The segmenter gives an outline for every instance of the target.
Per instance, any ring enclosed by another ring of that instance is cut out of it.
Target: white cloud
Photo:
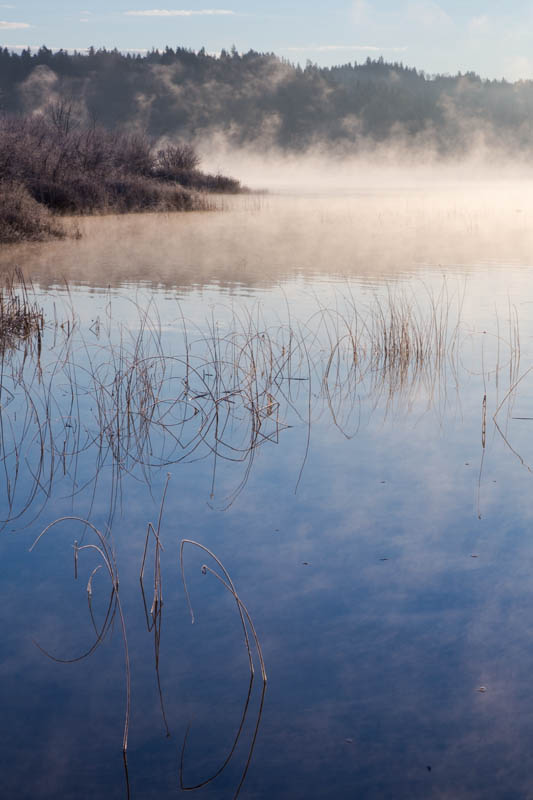
[[[504,63],[504,68],[503,70],[507,78],[513,81],[524,80],[522,79],[530,80],[533,76],[533,60],[527,56],[514,56],[506,59]]]
[[[0,21],[0,30],[11,30],[26,29],[32,27],[30,24],[19,22],[14,22]]]
[[[408,16],[412,22],[428,27],[435,27],[443,25],[447,25],[452,22],[451,18],[437,3],[432,0],[416,0],[408,3],[407,12]]]
[[[217,9],[189,10],[176,10],[154,9],[148,9],[150,10],[132,11],[127,11],[123,13],[128,16],[152,17],[179,17],[202,16],[232,16],[236,14],[233,10]]]
[[[470,29],[475,32],[478,32],[488,30],[490,26],[490,22],[487,15],[481,15],[470,19],[468,24]]]
[[[370,11],[370,7],[367,0],[354,0],[352,11],[353,18],[356,23],[362,23],[367,17]]]

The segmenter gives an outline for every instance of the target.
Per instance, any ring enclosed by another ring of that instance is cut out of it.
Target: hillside
[[[43,47],[37,52],[23,51],[19,54],[0,50],[0,109],[6,112],[33,112],[61,99],[74,106],[77,115],[111,129],[138,130],[158,139],[165,137],[196,141],[220,134],[233,146],[248,145],[272,146],[290,151],[301,151],[318,144],[354,150],[380,142],[399,141],[407,147],[430,145],[439,155],[462,153],[480,141],[515,152],[530,150],[533,113],[533,82],[485,81],[473,73],[429,76],[422,71],[380,59],[325,68],[308,63],[303,69],[269,53],[224,51],[218,56],[179,48],[139,55],[92,49],[87,54],[56,51]]]

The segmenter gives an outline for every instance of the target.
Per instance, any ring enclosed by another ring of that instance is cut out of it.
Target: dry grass
[[[49,210],[31,196],[27,188],[19,183],[0,180],[0,243],[16,243],[22,241],[42,241],[54,238],[61,238],[65,236],[65,230],[58,221],[54,219]]]
[[[94,461],[92,484],[95,492],[104,466],[111,467],[111,492],[118,503],[121,477],[133,472],[149,482],[152,469],[203,459],[212,463],[211,496],[214,500],[217,472],[223,464],[241,473],[223,504],[230,505],[244,488],[260,447],[278,443],[284,431],[295,424],[307,431],[301,469],[310,445],[313,418],[327,411],[342,434],[349,437],[358,432],[359,406],[363,399],[411,402],[423,389],[431,396],[445,380],[446,369],[453,366],[457,337],[456,328],[449,324],[448,309],[437,317],[435,308],[425,312],[396,297],[361,310],[349,299],[343,309],[320,306],[305,324],[293,325],[291,321],[268,325],[257,309],[235,314],[223,329],[214,319],[201,331],[184,319],[180,351],[167,353],[155,307],[137,308],[140,322],[133,333],[124,328],[118,336],[111,322],[94,324],[88,339],[78,331],[74,317],[43,328],[43,317],[31,310],[27,293],[19,287],[6,296],[6,304],[16,312],[22,302],[22,331],[26,337],[36,325],[38,347],[2,364],[2,390],[4,397],[17,398],[17,413],[28,421],[20,434],[16,425],[0,425],[0,444],[13,456],[5,461],[8,520],[50,493],[53,482],[71,477],[74,487],[80,459]],[[28,457],[36,488],[20,504],[15,501],[21,459]],[[43,337],[52,339],[45,364],[40,357]]]
[[[299,428],[300,470],[295,479],[297,489],[311,444],[314,419],[329,417],[343,437],[350,438],[358,433],[362,413],[394,413],[396,409],[444,407],[448,387],[457,392],[461,345],[460,324],[461,298],[450,299],[444,291],[422,304],[401,294],[389,295],[361,307],[348,295],[331,307],[320,305],[305,323],[294,324],[290,317],[274,324],[263,319],[259,307],[234,313],[222,327],[213,317],[201,330],[182,317],[182,329],[170,352],[154,306],[136,307],[138,323],[133,330],[113,326],[111,306],[107,320],[96,320],[89,333],[81,333],[74,318],[45,324],[37,311],[35,318],[35,337],[31,338],[28,311],[21,315],[24,346],[18,356],[5,354],[2,360],[0,398],[5,410],[0,419],[0,444],[4,453],[6,523],[48,499],[55,481],[71,480],[74,493],[80,464],[94,496],[106,470],[106,489],[111,496],[109,526],[120,499],[121,478],[132,474],[150,484],[153,470],[204,459],[211,467],[211,501],[227,508],[246,485],[261,447],[276,445],[289,427]],[[511,388],[516,386],[518,335],[514,324],[507,362],[502,355],[495,374],[504,375],[510,365]],[[223,498],[216,497],[217,482],[223,468],[232,480]],[[34,479],[34,487],[22,498],[18,485],[28,486],[28,472]],[[11,411],[26,422],[23,427],[15,425]],[[29,465],[21,481],[23,463]],[[148,532],[157,539],[156,526]]]
[[[42,308],[30,298],[30,293],[20,272],[7,278],[5,285],[0,288],[0,351],[17,346],[22,342],[27,342],[32,336],[37,336],[37,350],[39,351],[41,338],[44,328],[44,314]]]

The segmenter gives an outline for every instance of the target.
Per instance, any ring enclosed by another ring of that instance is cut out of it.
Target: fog
[[[514,152],[510,143],[497,146],[480,135],[464,155],[442,158],[430,143],[408,144],[399,137],[397,141],[378,144],[369,141],[357,154],[343,146],[333,146],[327,143],[317,144],[303,153],[289,152],[273,147],[261,147],[253,144],[234,147],[221,132],[198,141],[197,146],[204,168],[211,172],[220,171],[235,176],[254,191],[264,189],[272,192],[296,195],[304,193],[324,194],[353,193],[358,191],[387,190],[396,191],[443,188],[465,190],[472,199],[477,191],[491,191],[490,184],[519,189],[520,184],[533,179],[533,162],[523,153]]]
[[[486,265],[530,264],[533,251],[533,186],[530,181],[512,174],[496,179],[496,169],[466,176],[459,165],[445,169],[384,167],[352,161],[347,164],[298,159],[285,160],[266,161],[257,156],[231,153],[235,167],[250,187],[263,187],[267,192],[213,198],[218,210],[191,213],[112,215],[66,219],[66,226],[81,234],[81,238],[45,243],[5,246],[0,253],[1,267],[23,266],[29,277],[46,285],[70,282],[104,286],[118,286],[141,280],[146,285],[176,287],[185,290],[214,283],[225,287],[268,286],[291,279],[323,275],[337,281],[355,275],[370,281],[425,270],[475,270]]]

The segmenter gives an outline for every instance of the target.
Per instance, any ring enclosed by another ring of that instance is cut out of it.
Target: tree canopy
[[[304,68],[270,53],[223,51],[218,55],[179,47],[142,53],[123,53],[113,50],[91,48],[86,52],[53,51],[43,45],[37,52],[0,50],[0,110],[6,113],[34,113],[52,102],[67,101],[82,116],[110,129],[142,130],[154,138],[169,137],[194,141],[213,134],[222,134],[232,145],[256,144],[300,151],[316,145],[349,150],[390,141],[400,142],[407,147],[429,144],[442,155],[465,150],[482,136],[486,142],[511,149],[530,150],[533,115],[533,81],[482,80],[476,73],[430,76],[414,68],[380,58],[325,68],[309,62]]]

